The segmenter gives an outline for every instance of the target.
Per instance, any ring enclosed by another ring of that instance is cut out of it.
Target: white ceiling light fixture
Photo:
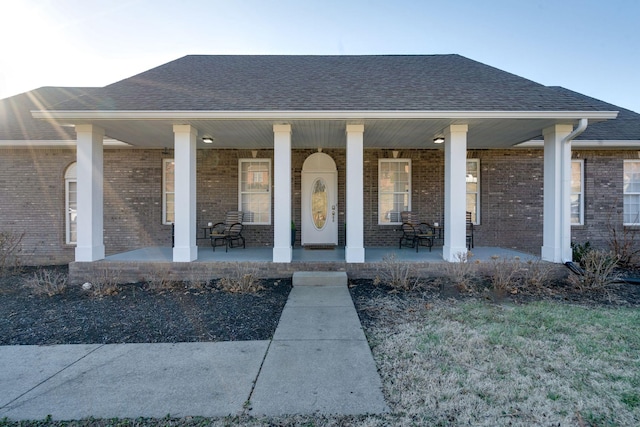
[[[440,144],[444,143],[445,139],[444,137],[438,137],[434,138],[433,142],[436,144]]]
[[[214,138],[209,136],[206,136],[202,138],[202,141],[206,144],[210,144],[214,142]]]

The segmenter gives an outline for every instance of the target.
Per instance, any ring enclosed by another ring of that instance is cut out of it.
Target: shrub
[[[381,263],[377,268],[377,274],[373,284],[385,283],[396,289],[405,290],[412,290],[417,289],[420,285],[419,281],[415,276],[415,272],[411,263],[399,262],[395,254],[384,255]]]
[[[455,255],[456,261],[454,262],[448,262],[444,264],[443,271],[445,276],[450,279],[454,286],[460,291],[467,291],[469,288],[469,283],[472,276],[473,264],[469,261],[473,255],[470,251],[465,253],[461,252]]]
[[[146,281],[146,285],[147,289],[157,291],[163,291],[172,290],[180,287],[184,287],[184,284],[174,279],[169,268],[162,265],[157,265],[153,270],[147,278]]]
[[[53,270],[47,269],[39,269],[31,276],[24,279],[23,285],[34,294],[52,296],[63,293],[66,290],[68,278],[67,274]]]
[[[218,281],[218,287],[223,291],[235,293],[255,293],[265,288],[260,283],[260,281],[257,277],[255,268],[248,267],[237,263],[233,273],[227,277],[223,278]]]
[[[519,256],[510,259],[506,258],[501,258],[495,255],[491,257],[491,274],[490,279],[493,290],[499,294],[503,294],[511,291],[515,287],[519,272],[521,271],[522,267]]]
[[[621,231],[618,227],[609,225],[609,248],[618,259],[617,263],[622,267],[631,267],[637,265],[640,257],[640,242],[638,242],[638,230],[633,228],[623,226]]]
[[[552,264],[538,259],[533,260],[528,260],[525,265],[522,266],[521,270],[522,278],[524,285],[531,288],[540,289],[544,287],[549,282],[553,268]]]
[[[574,274],[569,276],[568,281],[574,286],[582,291],[592,291],[605,290],[606,287],[619,280],[620,278],[616,271],[619,259],[616,253],[598,250],[590,250],[583,256],[581,264],[585,274],[579,275]]]
[[[572,253],[572,257],[573,261],[580,264],[585,254],[591,250],[592,250],[590,242],[586,241],[585,243],[581,244],[572,242],[571,245]]]
[[[187,271],[186,280],[192,289],[204,289],[210,284],[215,268],[213,265],[208,265],[206,269],[203,272],[202,266],[196,263],[192,263],[188,272]]]
[[[120,272],[112,268],[102,267],[103,268],[94,267],[90,280],[90,288],[92,295],[98,297],[117,294],[120,290],[120,279],[119,281]]]
[[[0,232],[0,277],[7,274],[9,270],[14,269],[20,266],[20,260],[19,256],[22,250],[21,244],[24,234],[25,233],[19,234],[8,232]]]

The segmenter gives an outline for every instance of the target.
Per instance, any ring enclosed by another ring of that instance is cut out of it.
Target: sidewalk
[[[173,417],[196,416],[211,417],[248,413],[252,415],[322,414],[357,414],[386,412],[387,407],[381,392],[381,382],[347,288],[345,277],[331,277],[326,283],[341,281],[340,285],[298,286],[295,282],[272,341],[199,343],[32,346],[0,346],[0,419],[6,417],[12,420],[42,419],[49,415],[54,419],[67,420],[90,417],[101,418]]]

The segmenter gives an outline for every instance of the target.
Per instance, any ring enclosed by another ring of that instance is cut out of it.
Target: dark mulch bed
[[[22,285],[23,278],[34,274],[32,269],[12,276],[0,278],[0,345],[37,345],[91,343],[133,343],[266,340],[272,337],[291,288],[291,279],[260,281],[264,289],[254,294],[232,293],[220,290],[214,282],[198,288],[190,288],[183,284],[160,290],[151,290],[147,284],[139,283],[119,286],[116,295],[95,296],[77,286],[71,286],[61,295],[47,296],[35,295]],[[541,300],[547,300],[592,306],[629,306],[640,307],[640,285],[618,284],[612,286],[605,292],[579,292],[562,280],[551,281],[546,287],[533,290],[517,288],[516,292],[497,295],[490,290],[487,282],[476,282],[461,290],[440,278],[422,279],[423,285],[417,291],[399,291],[384,285],[375,285],[372,280],[350,279],[350,290],[360,317],[366,328],[376,323],[376,316],[369,303],[377,297],[392,297],[407,300],[431,301],[452,298],[458,299],[475,298],[492,302],[518,304]],[[51,271],[66,273],[66,267],[47,267]]]
[[[212,284],[196,289],[191,289],[183,285],[164,290],[150,290],[142,283],[120,286],[117,294],[97,297],[77,286],[69,286],[62,295],[47,296],[33,295],[20,284],[26,275],[32,275],[34,271],[26,271],[18,275],[0,278],[0,345],[36,345],[94,343],[139,343],[258,340],[270,339],[274,332],[291,288],[291,280],[264,280],[260,282],[264,289],[254,294],[231,293],[219,290]],[[51,269],[64,271],[66,267],[54,267]]]

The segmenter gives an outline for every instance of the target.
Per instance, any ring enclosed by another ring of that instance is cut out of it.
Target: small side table
[[[202,227],[202,231],[203,233],[202,237],[197,237],[197,239],[209,239],[213,229],[213,227],[205,226],[207,227]]]

